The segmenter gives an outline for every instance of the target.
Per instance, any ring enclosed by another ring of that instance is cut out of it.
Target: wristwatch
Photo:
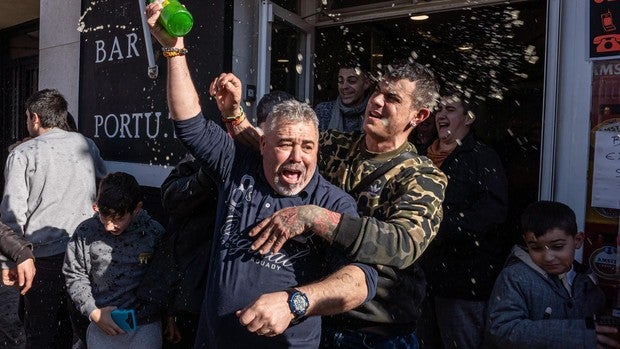
[[[289,296],[288,299],[288,303],[291,313],[295,316],[291,323],[294,324],[298,323],[301,318],[305,315],[307,310],[309,306],[309,302],[306,294],[294,288],[290,288],[285,290]]]

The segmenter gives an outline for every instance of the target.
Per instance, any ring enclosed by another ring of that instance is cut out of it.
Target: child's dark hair
[[[575,236],[577,233],[577,226],[575,213],[570,207],[560,202],[548,201],[538,201],[527,206],[521,216],[521,227],[523,234],[529,232],[533,232],[536,237],[542,236],[550,230],[554,228],[564,230],[568,235]]]
[[[100,214],[107,216],[121,216],[134,211],[142,199],[140,187],[137,181],[132,175],[123,172],[109,173],[101,182],[99,186],[99,191],[97,200],[97,204]]]

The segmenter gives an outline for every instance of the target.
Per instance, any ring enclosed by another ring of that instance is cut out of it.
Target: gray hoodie
[[[146,211],[142,210],[135,216],[133,221],[127,229],[119,235],[113,235],[105,231],[103,226],[99,220],[98,216],[88,219],[78,226],[69,243],[63,267],[68,292],[74,304],[83,315],[88,317],[94,309],[109,306],[114,306],[125,309],[136,309],[138,305],[135,291],[139,285],[158,241],[164,233],[164,228],[156,221],[149,216]],[[140,324],[140,314],[136,315]]]
[[[94,143],[77,132],[68,132],[55,127],[45,133],[18,146],[8,156],[5,171],[5,189],[0,206],[0,214],[4,223],[17,233],[24,236],[33,246],[33,252],[36,257],[45,257],[64,253],[70,236],[80,223],[93,215],[92,205],[95,201],[96,187],[96,177],[105,174],[105,166]]]
[[[576,272],[571,288],[572,297],[562,287],[555,284],[542,269],[533,262],[526,250],[518,246],[514,246],[506,266],[497,279],[489,301],[486,340],[489,348],[516,349],[526,348],[531,349],[584,349],[597,347],[596,330],[587,328],[585,318],[600,312],[604,306],[604,294],[595,283],[593,277],[581,271],[576,263],[573,268]]]

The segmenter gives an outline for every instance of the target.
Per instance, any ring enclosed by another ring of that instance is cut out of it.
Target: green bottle
[[[151,0],[151,2],[156,1],[160,1],[163,8],[160,15],[159,22],[166,30],[171,35],[177,37],[185,36],[190,31],[193,26],[193,18],[191,14],[178,0]]]

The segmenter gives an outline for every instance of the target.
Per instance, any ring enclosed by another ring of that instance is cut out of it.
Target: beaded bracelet
[[[227,116],[222,116],[222,121],[225,123],[230,123],[233,125],[231,126],[236,126],[240,124],[245,118],[245,114],[243,109],[240,105],[239,110],[240,108],[240,113],[239,115]]]
[[[189,51],[185,48],[169,47],[163,47],[162,50],[163,56],[167,58],[186,55]]]

